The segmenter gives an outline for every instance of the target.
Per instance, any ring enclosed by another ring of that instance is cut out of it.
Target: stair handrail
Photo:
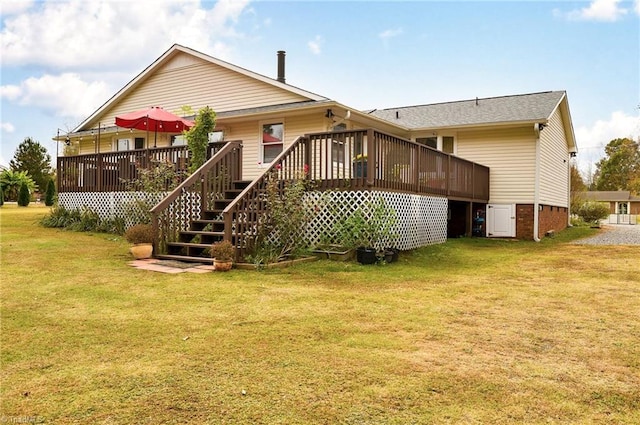
[[[158,217],[170,204],[178,198],[186,187],[190,186],[199,181],[205,176],[207,172],[213,168],[228,154],[242,147],[242,141],[229,141],[217,152],[192,174],[188,177],[152,208],[150,210],[152,221],[153,230],[155,235],[159,235]],[[157,252],[157,236],[154,245],[154,252]],[[242,164],[239,164],[240,170]],[[240,157],[240,162],[243,160]]]
[[[233,201],[226,206],[222,213],[225,224],[224,229],[224,240],[232,241],[232,228],[233,210],[237,208],[239,203],[260,185],[264,183],[268,175],[273,171],[298,147],[309,140],[306,136],[298,136],[294,141],[275,158],[267,168],[245,188],[242,191]],[[236,248],[236,261],[240,254]]]

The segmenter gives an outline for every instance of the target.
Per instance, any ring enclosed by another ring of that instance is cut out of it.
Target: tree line
[[[6,201],[17,201],[20,206],[27,206],[31,201],[36,193],[44,196],[45,204],[49,206],[53,205],[55,194],[55,173],[51,166],[51,158],[45,147],[31,137],[27,137],[17,148],[14,156],[10,161],[8,169],[4,169],[0,174],[0,206]]]
[[[605,148],[605,155],[601,160],[596,163],[596,170],[592,179],[590,175],[589,183],[586,182],[575,164],[571,166],[571,192],[598,191],[616,191],[620,190],[629,191],[636,194],[640,194],[640,143],[629,138],[617,138],[609,142]]]

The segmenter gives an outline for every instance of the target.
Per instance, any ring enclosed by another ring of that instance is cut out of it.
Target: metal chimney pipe
[[[278,63],[277,76],[277,81],[282,82],[280,83],[285,83],[285,56],[286,52],[281,50],[277,52]]]

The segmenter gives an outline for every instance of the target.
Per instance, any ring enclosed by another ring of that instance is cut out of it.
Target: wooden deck
[[[282,179],[291,179],[303,169],[308,178],[315,181],[319,190],[343,189],[358,190],[373,189],[442,196],[450,199],[477,202],[487,202],[489,198],[489,168],[408,140],[401,139],[372,129],[309,134],[301,137],[274,161],[269,170],[276,170]],[[112,192],[129,190],[127,182],[138,178],[138,171],[160,161],[173,163],[180,182],[186,178],[189,161],[187,146],[172,147],[81,155],[58,158],[58,192]],[[213,157],[228,141],[209,145],[208,158]],[[238,175],[237,170],[230,170],[231,174]],[[241,167],[241,163],[232,166]]]

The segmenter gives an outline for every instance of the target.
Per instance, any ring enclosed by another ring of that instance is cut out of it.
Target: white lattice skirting
[[[314,207],[318,213],[306,232],[306,237],[312,246],[321,242],[324,233],[343,217],[351,213],[356,209],[367,204],[375,204],[380,198],[384,199],[386,206],[396,211],[396,224],[390,233],[396,236],[394,240],[382,241],[376,248],[380,249],[386,246],[392,246],[402,250],[414,249],[422,246],[446,242],[447,233],[447,216],[448,202],[446,198],[424,196],[402,193],[375,191],[334,191],[330,192],[314,192],[312,196]]]
[[[318,245],[325,233],[342,217],[351,213],[360,206],[370,203],[374,203],[380,198],[384,199],[386,205],[396,211],[397,222],[392,232],[397,237],[392,241],[382,241],[380,245],[393,246],[402,250],[416,249],[422,246],[446,242],[447,233],[447,218],[448,200],[444,198],[401,193],[376,191],[334,191],[330,192],[313,192],[308,197],[309,206],[317,212],[313,221],[308,227],[303,237],[312,245]],[[59,204],[68,209],[87,207],[96,212],[101,218],[126,217],[130,203],[145,196],[144,192],[80,192],[78,193],[60,193],[58,197]]]

